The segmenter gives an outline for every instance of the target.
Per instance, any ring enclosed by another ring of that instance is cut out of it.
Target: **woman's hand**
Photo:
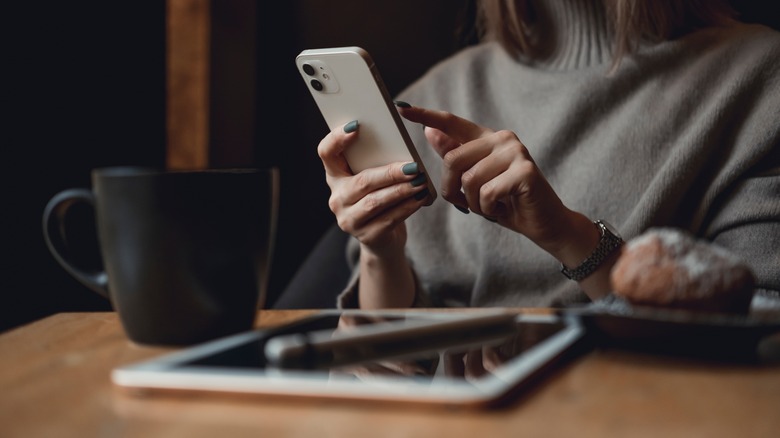
[[[587,217],[566,207],[536,165],[528,150],[515,133],[508,131],[494,131],[447,112],[404,106],[399,108],[400,114],[407,119],[424,125],[426,138],[443,159],[443,171],[440,192],[442,197],[462,210],[468,209],[527,237],[568,267],[578,266],[596,247],[600,238],[600,231]],[[610,264],[606,264],[595,274],[579,283],[592,299],[606,294],[609,290],[608,275]]]
[[[357,122],[350,122],[343,130],[335,129],[319,143],[318,152],[325,168],[327,183],[331,190],[329,206],[335,215],[340,228],[360,241],[360,278],[358,296],[359,306],[364,309],[409,307],[413,304],[416,292],[414,277],[404,251],[407,236],[404,221],[424,205],[429,194],[424,184],[426,176],[418,173],[417,163],[396,163],[364,170],[355,175],[351,170],[343,153],[356,139],[359,134]]]
[[[528,237],[542,247],[553,251],[562,244],[560,240],[561,230],[568,226],[568,219],[571,213],[563,204],[534,162],[528,150],[512,131],[494,131],[446,112],[411,107],[401,109],[401,113],[406,119],[426,125],[425,133],[429,142],[443,159],[443,177],[440,190],[442,198],[461,208],[466,208]]]
[[[405,220],[424,205],[427,193],[424,182],[425,175],[418,174],[416,163],[395,163],[380,167],[367,169],[357,174],[353,174],[344,156],[344,150],[354,142],[359,134],[356,123],[348,123],[349,129],[337,129],[329,133],[319,144],[318,153],[324,165],[327,183],[331,190],[329,206],[335,215],[339,226],[342,230],[358,239],[365,248],[375,252],[397,251],[403,249],[406,241]]]

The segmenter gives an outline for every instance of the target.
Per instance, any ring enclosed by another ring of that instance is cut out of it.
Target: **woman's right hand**
[[[350,122],[343,128],[335,129],[322,139],[318,147],[318,153],[324,165],[327,183],[331,191],[329,207],[335,215],[340,228],[360,241],[363,251],[368,250],[377,255],[402,251],[406,242],[406,232],[404,221],[426,203],[427,191],[424,182],[425,175],[418,173],[416,163],[394,163],[379,167],[367,169],[355,174],[351,170],[343,152],[360,136],[357,122]]]

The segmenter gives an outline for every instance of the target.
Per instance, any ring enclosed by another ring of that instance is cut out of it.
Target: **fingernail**
[[[350,133],[356,131],[358,128],[358,122],[357,120],[353,120],[345,125],[343,129],[345,133]]]
[[[483,216],[485,219],[491,222],[497,223],[499,221],[497,220],[499,219],[486,216]]]
[[[462,207],[458,205],[452,205],[458,210],[464,214],[468,214],[471,212],[466,208]]]
[[[413,175],[419,173],[419,168],[418,163],[414,162],[413,162],[405,164],[402,168],[402,172],[406,175]]]
[[[414,195],[414,199],[419,201],[424,199],[429,195],[429,191],[427,188],[415,194]]]
[[[413,187],[416,187],[422,185],[426,182],[427,178],[426,178],[425,174],[419,174],[412,180],[410,182]]]
[[[411,108],[411,105],[405,101],[397,100],[393,102],[397,107],[404,108]]]

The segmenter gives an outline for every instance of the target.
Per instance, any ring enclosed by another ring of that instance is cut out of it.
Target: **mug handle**
[[[95,208],[95,197],[91,190],[83,189],[69,189],[61,192],[52,197],[45,207],[43,215],[43,234],[48,248],[58,263],[70,274],[87,287],[106,298],[110,300],[108,290],[108,277],[105,271],[99,271],[89,272],[74,265],[63,255],[67,245],[66,231],[64,225],[64,219],[72,206],[82,203],[88,204]]]

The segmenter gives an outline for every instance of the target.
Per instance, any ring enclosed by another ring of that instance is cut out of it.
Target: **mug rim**
[[[216,174],[229,174],[238,175],[247,174],[272,173],[279,172],[275,166],[263,168],[257,167],[247,167],[192,169],[164,169],[147,166],[108,166],[92,169],[92,175],[102,177],[127,177],[150,176],[181,175]]]

